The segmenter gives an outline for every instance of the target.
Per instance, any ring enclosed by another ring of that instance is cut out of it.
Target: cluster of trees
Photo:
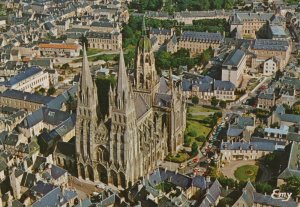
[[[181,49],[176,52],[177,53],[172,54],[168,52],[162,50],[157,52],[155,55],[155,60],[156,68],[159,72],[160,71],[163,69],[173,68],[177,68],[182,65],[186,65],[189,69],[193,67],[197,62],[196,58],[191,58],[190,55],[189,51],[186,49]]]
[[[234,6],[236,1],[234,0],[216,0],[212,1],[208,0],[175,0],[175,9],[176,11],[191,10],[205,10],[224,9],[232,9]]]
[[[190,52],[186,49],[182,48],[173,54],[170,53],[162,50],[158,52],[155,54],[156,62],[156,68],[157,68],[159,72],[161,69],[174,68],[179,68],[179,66],[187,66],[188,69],[190,69],[196,65],[206,65],[208,62],[213,56],[213,49],[209,48],[202,53],[195,57],[190,57]],[[173,71],[176,73],[180,73],[179,69],[178,71]]]
[[[181,28],[185,31],[193,31],[206,32],[204,31],[213,32],[221,32],[221,33],[225,32],[225,35],[229,35],[230,30],[230,26],[227,20],[225,19],[203,19],[199,20],[193,20],[193,25],[186,25]]]
[[[161,9],[163,5],[163,0],[133,0],[129,6],[130,9],[134,9],[138,11],[139,12],[143,12],[147,10],[156,11]]]
[[[215,107],[215,106],[219,105],[221,108],[226,108],[227,103],[225,102],[227,101],[222,100],[218,100],[215,96],[213,97],[212,97],[211,101],[211,105]]]
[[[157,11],[162,9],[163,10],[172,13],[176,11],[181,11],[188,10],[192,11],[199,10],[211,10],[218,9],[216,10],[223,9],[232,9],[235,5],[239,4],[239,5],[243,4],[243,0],[213,0],[215,1],[207,0],[164,0],[166,1],[160,0],[133,0],[131,4],[129,6],[130,9],[134,9],[138,11],[139,12],[143,12],[147,10]]]
[[[285,184],[284,184],[281,186],[280,187],[283,192],[288,192],[292,193],[292,197],[295,199],[296,198],[300,195],[300,177],[298,176],[293,176],[291,177],[290,177],[286,179],[285,180]]]

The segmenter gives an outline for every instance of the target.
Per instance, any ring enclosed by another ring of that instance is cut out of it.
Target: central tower
[[[143,18],[142,25],[142,36],[139,41],[137,46],[136,53],[135,65],[134,80],[134,93],[136,98],[137,94],[141,95],[144,99],[147,102],[148,106],[152,106],[154,101],[155,95],[158,90],[159,86],[159,79],[155,67],[155,58],[153,53],[151,40],[147,37],[146,33],[145,18]]]

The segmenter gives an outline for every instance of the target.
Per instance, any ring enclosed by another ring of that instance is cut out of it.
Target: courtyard
[[[255,182],[259,168],[259,166],[257,165],[245,165],[238,167],[234,172],[234,176],[237,180],[242,181],[246,181],[250,180],[251,182]]]

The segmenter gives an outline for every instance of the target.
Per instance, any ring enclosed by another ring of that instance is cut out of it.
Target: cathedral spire
[[[126,71],[125,63],[124,58],[123,52],[122,48],[120,52],[119,63],[119,70],[118,74],[117,89],[117,94],[121,95],[122,94],[124,93],[127,94],[129,90],[129,86],[128,79]]]
[[[146,27],[145,20],[145,16],[144,14],[142,21],[142,35],[145,36],[146,34]]]
[[[81,79],[80,83],[81,85],[81,89],[85,89],[89,87],[93,87],[93,82],[90,71],[89,67],[88,58],[86,53],[85,44],[83,44],[83,57],[82,68]]]

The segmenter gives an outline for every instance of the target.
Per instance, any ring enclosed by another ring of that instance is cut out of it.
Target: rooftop
[[[219,33],[214,33],[202,32],[186,31],[182,33],[182,34],[179,38],[179,40],[183,40],[198,41],[210,41],[221,42],[223,40],[223,36]]]
[[[53,43],[45,44],[47,43],[43,43],[38,45],[40,46],[38,47],[43,48],[47,48],[62,49],[75,49],[75,50],[79,48],[79,45],[73,44],[64,44],[66,43],[59,44]]]
[[[8,81],[0,83],[1,84],[5,85],[6,87],[10,87],[36,74],[41,72],[42,70],[41,68],[34,66],[32,67],[31,67],[25,70],[14,76]]]
[[[227,65],[238,66],[241,62],[245,56],[245,52],[241,51],[243,50],[237,49],[233,51],[232,51],[225,60],[223,64],[223,65]]]
[[[256,39],[253,45],[253,49],[256,50],[265,50],[282,51],[286,51],[288,49],[289,45],[288,41],[284,40],[280,40],[264,39]]]
[[[24,100],[30,102],[41,104],[45,105],[46,104],[50,102],[50,101],[54,99],[53,97],[40,95],[39,94],[31,93],[15,90],[7,90],[0,94],[0,97],[4,97],[14,99],[20,100]]]

